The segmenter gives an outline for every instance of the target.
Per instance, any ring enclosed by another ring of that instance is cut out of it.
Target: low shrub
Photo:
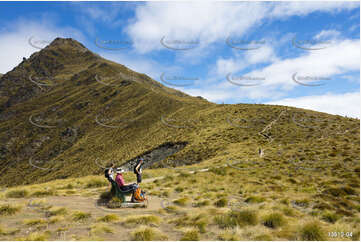
[[[281,226],[285,223],[285,221],[282,215],[278,213],[273,213],[271,214],[270,214],[265,217],[264,216],[263,222],[264,226],[271,228],[277,228]]]
[[[97,221],[106,222],[111,222],[118,221],[119,219],[118,215],[114,214],[110,214],[106,215],[97,219]]]
[[[27,219],[23,221],[24,224],[29,226],[40,225],[38,224],[43,224],[47,223],[46,220],[42,219]]]
[[[252,225],[256,225],[258,221],[257,213],[254,211],[248,210],[244,210],[242,211],[232,211],[226,214],[221,215],[215,217],[215,222],[219,227],[223,229],[228,228],[232,228],[238,226]]]
[[[213,204],[217,207],[225,207],[227,205],[228,201],[226,198],[222,198],[218,200]]]
[[[199,239],[199,232],[196,230],[190,230],[185,232],[180,240],[183,241],[198,241]]]
[[[7,198],[23,198],[28,197],[29,193],[27,190],[23,189],[20,189],[16,190],[12,190],[7,192],[6,195]]]
[[[329,212],[328,212],[326,213],[322,216],[322,218],[323,220],[330,223],[334,223],[340,218],[338,214]]]
[[[46,212],[48,213],[46,213],[48,217],[62,215],[66,215],[68,212],[66,208],[62,207],[60,208],[53,208],[48,211]]]
[[[139,241],[147,241],[162,240],[166,240],[168,239],[166,235],[162,234],[159,230],[149,227],[140,227],[133,232],[131,233],[132,239],[132,240]]]
[[[247,203],[261,203],[265,201],[265,198],[261,197],[253,196],[248,197],[245,201]]]
[[[309,222],[302,227],[300,231],[302,240],[311,241],[318,241],[325,240],[323,231],[318,222]]]
[[[1,205],[0,208],[0,216],[10,216],[15,214],[21,210],[21,208],[19,207],[12,206],[8,204],[4,205]]]
[[[154,215],[142,215],[140,216],[132,216],[125,219],[124,223],[127,224],[134,224],[151,225],[149,224],[157,225],[160,223],[161,219],[158,217]]]
[[[57,193],[53,190],[38,190],[40,191],[36,191],[31,194],[32,197],[38,197],[51,196],[56,194]]]
[[[89,219],[91,216],[91,214],[89,213],[78,211],[76,212],[74,212],[72,216],[73,217],[73,221],[83,221]]]
[[[184,206],[189,202],[189,198],[187,197],[183,197],[185,198],[176,199],[178,200],[173,200],[173,203],[180,206]]]

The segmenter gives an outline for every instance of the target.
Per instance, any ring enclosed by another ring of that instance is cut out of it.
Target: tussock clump
[[[277,228],[281,226],[285,223],[285,221],[282,215],[278,213],[272,213],[263,218],[263,222],[264,226],[271,228]]]
[[[49,217],[53,216],[66,215],[68,212],[66,208],[62,207],[58,208],[52,208],[48,211],[47,212],[47,216]]]
[[[200,238],[199,233],[198,231],[193,229],[194,230],[189,230],[185,232],[180,240],[183,241],[198,241]]]
[[[257,235],[257,236],[253,238],[253,240],[258,241],[273,241],[272,237],[270,235],[266,234],[261,234],[263,235]]]
[[[218,235],[218,240],[223,241],[239,241],[241,240],[240,236],[236,234],[232,231],[226,231]]]
[[[217,207],[223,207],[227,206],[228,200],[226,198],[222,198],[218,200],[213,204]]]
[[[184,187],[176,187],[175,190],[176,192],[180,192],[179,193],[184,191]]]
[[[178,200],[173,200],[173,203],[180,206],[186,206],[189,201],[189,198],[187,197],[183,197],[185,198],[176,199]]]
[[[6,197],[11,198],[23,198],[28,197],[29,193],[27,190],[23,189],[19,189],[17,190],[13,190],[9,191],[6,193]]]
[[[247,203],[261,203],[265,201],[265,198],[261,197],[253,196],[248,197],[245,201]]]
[[[9,204],[5,204],[7,205],[1,205],[0,208],[0,216],[10,216],[15,214],[21,210],[21,208],[19,207],[12,206]]]
[[[65,217],[63,216],[54,216],[50,218],[49,223],[50,224],[54,224],[58,222],[66,220],[65,219]]]
[[[294,209],[287,207],[282,209],[283,213],[287,216],[293,217],[297,215]]]
[[[27,219],[23,221],[24,224],[30,226],[32,226],[42,224],[46,224],[47,222],[46,220],[42,219]]]
[[[127,224],[137,224],[148,225],[152,224],[155,225],[159,225],[159,224],[161,220],[160,218],[154,215],[143,215],[139,216],[132,216],[125,219],[124,223]]]
[[[325,210],[333,208],[328,204],[324,202],[319,202],[313,206],[314,209]]]
[[[258,221],[258,217],[256,212],[254,211],[248,210],[245,210],[241,211],[232,211],[226,214],[221,215],[215,217],[215,222],[219,227],[223,229],[228,228],[232,228],[238,226],[252,225],[256,225]]]
[[[175,206],[170,205],[170,206],[165,207],[164,210],[168,213],[177,213],[179,210],[180,209]]]
[[[53,190],[41,190],[33,192],[30,196],[35,197],[40,197],[51,196],[56,195],[56,192]]]
[[[168,239],[167,236],[162,233],[158,230],[157,229],[145,226],[142,226],[131,233],[132,239],[132,240],[139,241],[145,241],[162,240],[166,240]]]
[[[301,199],[299,200],[291,201],[292,204],[299,207],[307,208],[309,205],[309,200],[307,199]]]
[[[79,211],[75,211],[77,212],[74,212],[72,216],[74,222],[75,221],[84,221],[90,218],[91,218],[91,214],[89,213]]]
[[[170,223],[172,223],[176,225],[178,227],[196,227],[198,228],[200,233],[205,233],[206,231],[206,227],[208,224],[208,218],[207,214],[202,213],[192,217],[187,215],[184,215],[175,219],[170,221]]]
[[[117,208],[121,207],[123,202],[120,198],[116,197],[112,197],[110,201],[108,202],[106,206],[109,208]]]
[[[38,232],[34,232],[29,234],[27,237],[21,238],[16,239],[16,240],[23,241],[45,241],[49,240],[49,239],[51,235],[52,234],[48,231],[43,233]]]
[[[74,185],[72,184],[66,184],[68,185],[58,188],[61,189],[74,189]]]
[[[318,241],[325,240],[324,233],[322,229],[319,224],[320,223],[314,222],[309,222],[302,227],[300,231],[301,236],[301,240],[314,241]]]
[[[322,216],[322,218],[323,220],[330,223],[335,223],[340,217],[339,215],[335,213],[328,212],[326,213]]]
[[[91,235],[98,235],[110,233],[114,233],[114,230],[106,224],[100,223],[98,224],[96,224],[92,225],[90,231]]]
[[[109,223],[107,222],[114,222],[119,220],[119,219],[118,215],[114,214],[110,214],[106,215],[97,219],[97,221],[105,222]]]
[[[169,195],[169,191],[165,191],[161,193],[161,196],[164,197],[169,197],[170,193]]]
[[[195,207],[202,207],[210,205],[210,201],[208,200],[203,200],[201,201],[200,201],[192,203],[192,206]]]

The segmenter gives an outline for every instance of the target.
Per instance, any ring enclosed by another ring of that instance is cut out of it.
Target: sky
[[[11,70],[21,62],[23,57],[27,57],[44,47],[57,37],[73,38],[84,44],[87,48],[103,57],[124,65],[136,71],[147,75],[166,86],[177,89],[193,96],[201,96],[212,102],[229,104],[242,103],[253,103],[276,104],[298,107],[350,117],[360,118],[360,2],[219,2],[199,1],[197,2],[0,2],[0,73],[5,73]]]

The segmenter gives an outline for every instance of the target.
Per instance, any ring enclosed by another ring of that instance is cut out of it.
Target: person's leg
[[[134,190],[138,187],[137,186],[136,184],[132,184],[128,185],[120,187],[121,190],[124,191],[129,191]]]
[[[137,174],[137,184],[140,184],[142,180],[141,174]]]
[[[131,185],[124,185],[126,186],[122,186],[119,188],[123,191],[128,191],[132,189]]]

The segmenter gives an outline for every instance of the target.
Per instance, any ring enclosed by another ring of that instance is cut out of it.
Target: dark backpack
[[[105,178],[109,179],[110,178],[109,175],[109,170],[112,168],[106,168],[104,172],[104,174]]]

